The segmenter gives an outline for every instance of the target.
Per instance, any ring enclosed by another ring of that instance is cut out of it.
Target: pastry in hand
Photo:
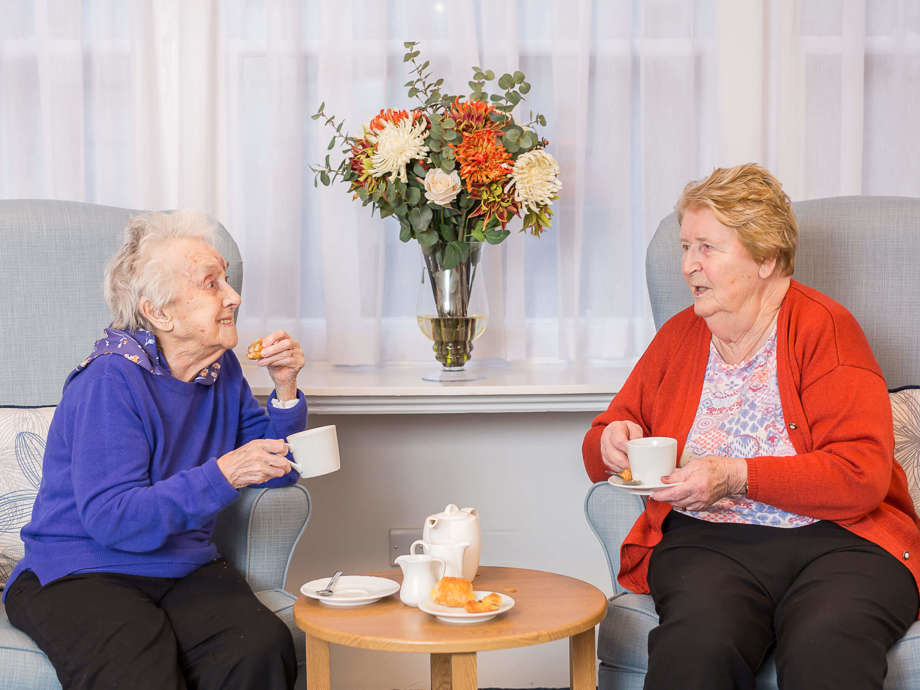
[[[625,482],[629,482],[633,480],[631,469],[627,468],[622,470],[619,475],[621,479]]]
[[[500,606],[502,601],[501,597],[498,593],[492,592],[487,595],[478,601],[473,598],[465,602],[464,607],[467,612],[472,613],[483,613],[497,610]]]
[[[251,360],[257,360],[261,358],[262,342],[262,338],[259,338],[249,345],[247,353],[247,358]]]
[[[463,607],[467,601],[473,598],[473,592],[472,583],[468,580],[464,578],[452,577],[442,577],[431,591],[430,594],[433,601],[438,604],[451,607]]]

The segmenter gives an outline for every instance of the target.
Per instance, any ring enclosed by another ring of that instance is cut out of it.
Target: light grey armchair
[[[852,312],[865,331],[891,388],[920,384],[920,274],[916,266],[920,251],[920,199],[881,197],[841,197],[794,203],[800,231],[795,278],[833,297]],[[644,507],[643,499],[599,482],[589,489],[585,502],[586,517],[601,543],[609,565],[614,591],[598,633],[599,690],[642,689],[647,668],[648,634],[659,622],[651,596],[629,593],[617,584],[620,545]],[[662,220],[647,250],[647,280],[655,322],[657,327],[692,302],[680,272],[679,227],[674,213]],[[914,623],[889,653],[885,690],[910,690],[920,687],[920,623]],[[920,390],[902,390],[891,398],[909,396],[910,415],[895,414],[896,423],[911,427],[896,429],[896,455],[903,465],[917,461],[905,444],[898,448],[899,439],[920,439]],[[756,677],[756,690],[777,689],[775,666],[771,655]],[[916,506],[920,497],[917,465],[905,466]]]
[[[11,420],[27,416],[40,417],[41,408],[57,405],[66,374],[84,357],[111,318],[101,290],[104,264],[121,243],[123,228],[134,211],[74,202],[31,200],[0,200],[0,374],[0,431],[10,432]],[[292,629],[298,656],[299,687],[304,686],[304,636],[294,625],[292,611],[296,597],[284,590],[291,555],[310,517],[310,496],[302,485],[275,489],[247,489],[220,517],[214,537],[221,553],[242,572],[259,599]],[[4,608],[0,605],[0,688],[30,690],[61,688],[53,668],[31,639],[9,623]],[[18,435],[16,460],[32,486],[12,491],[6,477],[0,475],[0,571],[8,570],[15,561],[9,559],[23,516],[23,501],[34,495],[40,469],[40,454],[29,449],[44,446],[44,437],[33,428]],[[217,246],[229,263],[230,283],[240,292],[243,266],[236,243],[221,226]],[[0,473],[16,466],[0,449]]]

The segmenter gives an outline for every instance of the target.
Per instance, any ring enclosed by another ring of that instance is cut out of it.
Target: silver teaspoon
[[[329,596],[333,594],[333,587],[339,577],[343,574],[343,570],[337,570],[334,574],[330,579],[327,585],[324,589],[318,590],[316,592],[317,595],[322,596]]]

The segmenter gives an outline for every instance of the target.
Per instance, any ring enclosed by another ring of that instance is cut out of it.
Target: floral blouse
[[[725,363],[713,344],[711,344],[703,389],[697,413],[687,439],[682,463],[693,457],[702,456],[737,457],[790,456],[796,453],[787,433],[778,390],[776,354],[776,326],[759,352],[746,361],[733,365]],[[708,509],[699,511],[679,510],[686,515],[712,522],[753,524],[783,528],[800,527],[816,522],[815,518],[788,512],[767,504],[742,496],[734,496],[721,499]]]

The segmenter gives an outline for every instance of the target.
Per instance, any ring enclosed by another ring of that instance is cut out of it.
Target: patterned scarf
[[[168,364],[160,355],[154,334],[144,329],[132,331],[110,328],[105,328],[105,337],[96,341],[93,351],[71,372],[65,383],[65,388],[78,373],[86,368],[91,361],[102,355],[119,355],[124,357],[154,375],[171,375]],[[193,381],[205,385],[212,385],[217,379],[220,369],[220,362],[215,363],[201,370]]]

